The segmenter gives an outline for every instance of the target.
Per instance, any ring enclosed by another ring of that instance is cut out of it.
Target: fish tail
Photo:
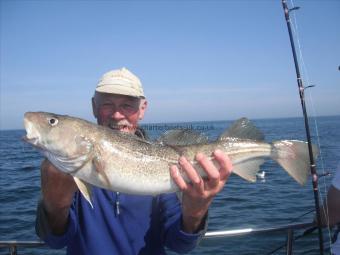
[[[292,177],[296,180],[299,184],[304,185],[306,182],[310,173],[310,161],[308,149],[308,144],[305,142],[294,140],[283,140],[277,141],[272,144],[273,148],[272,153],[272,159],[278,162],[288,173]],[[318,154],[318,150],[316,146],[312,144],[313,157],[316,158]]]

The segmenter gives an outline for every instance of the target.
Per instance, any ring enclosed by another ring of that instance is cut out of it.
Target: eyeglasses
[[[99,110],[103,113],[109,115],[109,114],[113,114],[115,112],[119,112],[124,115],[130,115],[138,111],[139,110],[139,106],[138,103],[126,102],[116,105],[112,103],[105,103],[99,106]]]

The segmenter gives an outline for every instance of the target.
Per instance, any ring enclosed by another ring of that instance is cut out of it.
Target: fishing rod
[[[318,177],[315,163],[313,155],[311,139],[307,112],[305,102],[304,92],[305,88],[304,88],[300,73],[299,64],[297,58],[294,41],[292,34],[289,12],[295,10],[299,9],[299,7],[295,7],[290,10],[287,5],[286,0],[282,0],[282,4],[284,12],[288,30],[290,41],[292,51],[293,55],[298,86],[301,104],[304,118],[305,128],[307,139],[309,156],[310,160],[310,172],[311,170],[313,189],[314,197],[316,213],[316,220],[318,231],[319,242],[320,254],[323,255],[323,237],[321,224],[320,203],[319,198],[318,181]]]

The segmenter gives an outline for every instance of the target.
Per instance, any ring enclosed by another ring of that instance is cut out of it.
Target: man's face
[[[134,133],[137,127],[139,120],[143,118],[147,103],[144,99],[137,98],[123,95],[100,93],[96,92],[94,98],[92,99],[93,109],[94,116],[97,118],[97,123],[101,125],[109,127],[109,128],[131,133]]]

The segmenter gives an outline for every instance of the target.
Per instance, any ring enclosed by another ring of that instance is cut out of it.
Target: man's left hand
[[[182,230],[188,233],[193,233],[198,231],[206,216],[209,207],[215,195],[221,191],[232,171],[232,164],[228,156],[220,150],[216,150],[213,154],[214,159],[218,162],[219,168],[214,165],[212,161],[208,159],[208,157],[201,153],[196,154],[196,160],[206,173],[206,177],[202,178],[197,172],[190,162],[184,157],[180,157],[179,162],[180,167],[186,174],[190,181],[189,183],[184,181],[183,177],[179,173],[179,168],[175,165],[170,167],[171,175],[174,181],[183,193],[182,200]]]

